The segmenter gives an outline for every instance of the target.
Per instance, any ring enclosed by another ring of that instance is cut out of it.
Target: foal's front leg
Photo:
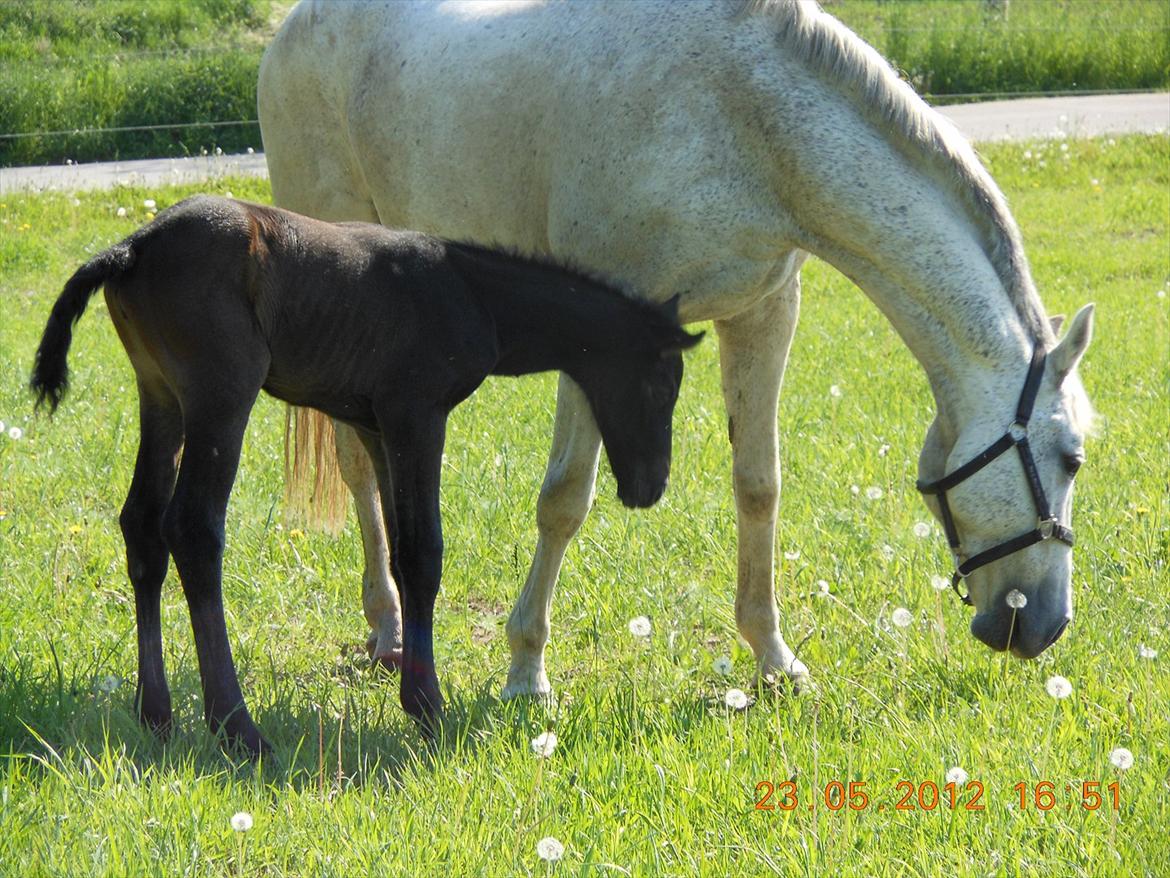
[[[443,546],[439,501],[440,476],[447,412],[438,410],[405,412],[395,408],[378,414],[379,426],[382,431],[380,459],[372,437],[363,435],[378,474],[387,529],[391,539],[391,567],[402,598],[403,624],[402,674],[400,696],[404,711],[423,722],[425,730],[433,732],[433,722],[443,705],[434,663],[433,646],[433,612],[441,577]]]

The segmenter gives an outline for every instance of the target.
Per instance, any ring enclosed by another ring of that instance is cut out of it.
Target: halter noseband
[[[1071,546],[1075,543],[1072,530],[1059,523],[1050,510],[1029,445],[1027,429],[1043,374],[1046,354],[1038,346],[1034,351],[1013,423],[1006,433],[974,458],[951,473],[933,482],[918,481],[917,488],[921,493],[936,495],[948,542],[957,564],[950,584],[965,605],[973,605],[970,595],[960,593],[959,582],[977,569],[1040,542],[1054,538]],[[946,491],[960,484],[1013,447],[1017,448],[1038,516],[1037,527],[964,560],[958,533],[947,500]]]

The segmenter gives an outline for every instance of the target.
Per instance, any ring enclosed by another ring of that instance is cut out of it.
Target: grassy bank
[[[56,0],[52,2],[0,1],[0,62],[5,86],[0,91],[0,133],[63,132],[0,140],[0,166],[199,154],[219,147],[230,153],[260,146],[255,107],[256,76],[261,52],[292,0]],[[1170,88],[1170,7],[1161,0],[1011,0],[1006,15],[981,0],[841,0],[826,7],[890,58],[919,91],[940,102],[955,94]],[[136,127],[191,122],[228,124],[140,131],[69,133],[79,129]]]
[[[735,530],[728,447],[714,343],[707,340],[690,357],[676,419],[675,464],[668,496],[650,513],[625,511],[603,471],[596,506],[569,553],[555,604],[548,666],[561,700],[555,709],[495,701],[508,663],[502,622],[527,569],[552,417],[554,378],[489,381],[451,420],[442,499],[448,549],[437,615],[437,656],[450,704],[446,741],[430,751],[398,710],[394,681],[365,669],[356,524],[338,540],[287,528],[280,517],[282,407],[262,399],[251,421],[229,517],[225,586],[229,626],[246,696],[279,757],[259,770],[224,759],[203,727],[188,614],[173,572],[164,590],[164,636],[179,728],[166,748],[140,732],[131,713],[135,656],[133,609],[117,522],[137,443],[132,374],[99,299],[76,331],[73,390],[54,419],[32,418],[24,381],[50,304],[73,267],[145,220],[145,198],[165,207],[190,190],[133,190],[5,199],[0,222],[0,418],[21,437],[0,436],[0,875],[227,875],[484,874],[1157,876],[1170,859],[1170,691],[1168,450],[1166,442],[1170,184],[1165,137],[988,148],[989,165],[1014,205],[1050,313],[1097,301],[1097,336],[1080,369],[1102,421],[1077,484],[1076,617],[1067,635],[1037,663],[1004,661],[969,637],[969,611],[929,583],[949,563],[939,528],[915,535],[928,516],[914,488],[915,458],[932,410],[923,374],[883,318],[844,278],[817,262],[807,268],[803,311],[780,413],[784,476],[779,555],[783,628],[820,683],[816,698],[762,697],[743,713],[722,706],[728,687],[750,689],[751,657],[734,635]],[[899,782],[942,785],[953,766],[985,785],[981,811],[897,807]],[[757,782],[796,779],[801,807],[791,812],[753,810]],[[830,811],[822,796],[831,782],[864,783],[870,807]],[[1084,782],[1118,783],[1120,809],[1082,807]],[[548,835],[565,844],[564,860],[555,868],[537,858],[537,841]],[[561,742],[548,760],[534,758],[530,739],[552,728]],[[1069,678],[1074,693],[1059,703],[1044,692],[1050,674]],[[264,182],[231,181],[235,195],[267,199]],[[1041,811],[1032,793],[1052,781],[1058,807]],[[626,623],[643,614],[653,623],[649,640],[632,637]],[[1115,747],[1131,749],[1135,764],[1122,773],[1109,760]],[[240,810],[255,817],[251,832],[234,834],[228,820]],[[910,611],[908,628],[889,624],[895,607]]]

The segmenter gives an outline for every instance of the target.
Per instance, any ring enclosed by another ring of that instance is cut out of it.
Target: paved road
[[[1170,93],[1025,99],[943,107],[940,111],[951,120],[974,141],[1082,137],[1137,132],[1165,134],[1170,128]],[[118,185],[155,186],[181,182],[193,182],[231,175],[265,176],[267,172],[262,153],[246,155],[211,156],[183,159],[159,159],[58,166],[43,166],[0,169],[0,193],[16,191],[74,191],[86,189],[111,188]]]

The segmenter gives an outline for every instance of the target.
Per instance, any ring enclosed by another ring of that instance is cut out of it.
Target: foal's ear
[[[1064,314],[1060,314],[1056,315],[1049,316],[1049,321],[1051,329],[1054,335],[1059,335],[1060,330],[1066,319]]]
[[[1082,357],[1092,338],[1092,332],[1094,305],[1090,303],[1084,306],[1075,314],[1065,335],[1048,355],[1058,383],[1062,382],[1075,367]]]
[[[693,347],[699,343],[705,335],[705,331],[695,334],[691,334],[679,327],[659,353],[664,358]]]

